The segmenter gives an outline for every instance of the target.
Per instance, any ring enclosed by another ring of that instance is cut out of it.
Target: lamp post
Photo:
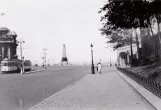
[[[91,70],[91,74],[95,74],[94,68],[93,55],[93,44],[90,45],[91,49],[91,55],[92,59]]]

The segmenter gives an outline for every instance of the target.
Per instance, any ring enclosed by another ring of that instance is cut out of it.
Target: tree
[[[135,20],[134,16],[133,18],[129,16],[132,16],[132,14],[130,10],[132,10],[133,5],[131,1],[126,1],[128,2],[123,1],[109,0],[109,3],[108,3],[102,8],[100,12],[103,11],[107,11],[105,15],[102,17],[101,21],[105,21],[102,31],[103,29],[104,33],[109,33],[110,30],[112,32],[117,30],[118,29],[124,29],[122,30],[130,29],[134,27],[137,27],[137,24],[134,22]],[[114,47],[114,48],[118,49],[117,48],[125,45],[129,43],[130,43],[131,47],[130,45],[131,51],[131,55],[132,57],[131,57],[133,60],[132,46],[132,35],[131,33],[130,38],[128,38],[128,43],[124,41],[123,36],[121,41],[122,42],[117,42],[117,43]],[[116,39],[115,36],[110,36],[113,37]],[[116,36],[119,37],[120,39],[120,36]]]
[[[152,0],[150,5],[149,6],[148,10],[149,9],[148,11],[151,13],[153,19],[156,19],[157,24],[158,28],[158,35],[160,44],[159,42],[160,46],[160,48],[157,52],[158,57],[159,55],[159,59],[161,62],[161,54],[160,56],[161,52],[160,54],[161,48],[161,40],[160,29],[160,25],[159,25],[161,22],[161,6],[160,8],[161,4],[161,1],[157,0]]]
[[[108,33],[108,36],[106,32],[107,38],[110,39],[106,42],[112,44],[113,44],[113,49],[115,50],[121,47],[128,45],[130,45],[131,40],[129,36],[130,36],[128,32],[125,32],[128,30],[118,30],[116,31],[112,31]],[[134,42],[136,41],[132,39],[133,44]]]
[[[152,11],[149,11],[149,8],[151,8],[152,1],[144,0],[127,0],[129,1],[121,0],[109,0],[109,2],[102,8],[101,9],[99,13],[104,12],[105,12],[104,16],[101,17],[101,21],[103,22],[103,26],[102,31],[103,29],[105,34],[107,30],[108,31],[114,31],[118,29],[122,29],[126,30],[129,29],[146,28],[150,27],[153,35],[153,33],[151,25],[151,19],[153,18],[153,14]],[[132,40],[131,42],[131,51],[132,49]],[[132,35],[131,33],[131,37],[132,39]],[[139,50],[138,48],[138,52],[139,54]],[[131,53],[132,55],[132,50]],[[155,47],[154,45],[153,47]]]

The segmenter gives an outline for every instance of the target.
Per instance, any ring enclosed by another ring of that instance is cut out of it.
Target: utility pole
[[[2,26],[2,16],[6,15],[4,14],[6,13],[0,13],[1,15],[1,28]]]
[[[16,42],[19,43],[20,47],[20,55],[21,59],[20,57],[22,63],[21,74],[24,73],[24,61],[23,50],[22,43],[24,43],[26,42],[20,39],[20,40]]]
[[[50,60],[48,58],[48,66],[50,66]]]
[[[16,42],[19,43],[20,47],[20,56],[21,62],[24,58],[23,53],[23,51],[22,43],[24,43],[26,42],[20,39],[20,40]]]
[[[46,69],[46,56],[47,52],[46,54],[47,49],[45,48],[41,50],[43,50],[45,52],[43,53],[44,55],[43,59],[44,57],[43,62],[43,63]]]

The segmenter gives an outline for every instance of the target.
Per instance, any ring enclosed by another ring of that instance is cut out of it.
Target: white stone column
[[[2,61],[4,58],[4,46],[2,46]]]
[[[7,51],[8,51],[7,55],[8,53],[8,59],[11,59],[11,50],[9,46]]]
[[[127,60],[128,66],[130,62],[129,59],[129,55],[127,55]]]
[[[66,48],[64,43],[63,46],[63,58],[66,58]]]

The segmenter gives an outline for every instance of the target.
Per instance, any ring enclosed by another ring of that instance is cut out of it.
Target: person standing
[[[101,63],[98,63],[97,67],[98,65],[98,71],[101,75],[102,72],[101,71],[102,68]]]
[[[98,73],[98,62],[96,67],[97,71]]]

